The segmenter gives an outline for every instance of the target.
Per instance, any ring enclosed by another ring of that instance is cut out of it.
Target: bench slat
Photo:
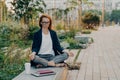
[[[57,76],[58,75],[62,75],[60,73],[62,72],[63,68],[59,68],[54,67],[50,68],[43,68],[39,69],[31,68],[31,72],[35,72],[35,71],[47,69],[48,70],[52,70],[56,72],[56,75],[52,75],[39,77],[36,77],[30,74],[26,74],[25,71],[24,71],[17,76],[13,79],[11,80],[55,80]]]

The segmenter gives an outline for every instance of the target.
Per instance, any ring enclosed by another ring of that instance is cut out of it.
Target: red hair
[[[48,18],[50,22],[48,29],[50,29],[51,31],[52,27],[52,21],[51,17],[45,14],[44,14],[40,17],[39,21],[39,25],[42,29],[42,24],[41,23],[43,18]]]

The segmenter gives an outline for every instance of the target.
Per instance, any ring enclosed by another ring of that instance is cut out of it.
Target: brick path
[[[75,80],[120,80],[120,27],[103,27],[105,28],[101,28],[97,31],[92,32],[92,34],[88,35],[92,37],[93,37],[94,41],[94,43],[90,45],[87,49],[83,49],[80,54],[78,61],[82,62],[82,64],[77,76],[77,79]]]

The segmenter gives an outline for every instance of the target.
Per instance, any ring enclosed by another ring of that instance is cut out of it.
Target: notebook
[[[47,76],[51,75],[55,75],[56,73],[54,71],[50,70],[39,70],[39,71],[32,73],[31,74],[37,77]]]

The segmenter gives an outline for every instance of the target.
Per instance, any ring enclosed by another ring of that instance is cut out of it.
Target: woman
[[[58,39],[57,36],[56,32],[51,29],[52,27],[52,22],[51,18],[47,15],[42,15],[40,18],[39,22],[39,26],[41,27],[39,31],[34,34],[34,37],[32,47],[32,52],[29,56],[31,61],[31,65],[36,65],[37,67],[40,66],[46,67],[49,66],[55,66],[57,67],[64,66],[64,60],[66,60],[69,56],[73,56],[73,53],[72,52],[68,52],[61,47]]]

